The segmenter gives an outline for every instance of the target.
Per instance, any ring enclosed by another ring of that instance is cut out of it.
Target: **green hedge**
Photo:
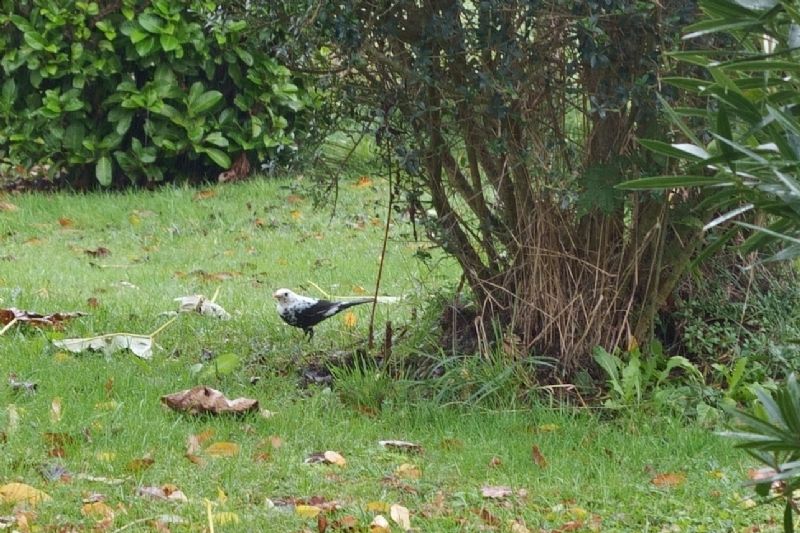
[[[313,110],[318,108],[319,96],[271,56],[264,53],[265,44],[249,39],[245,20],[235,20],[216,8],[217,3],[200,0],[119,0],[100,7],[98,3],[72,0],[0,0],[0,63],[3,73],[0,89],[0,156],[3,164],[25,167],[45,164],[51,173],[64,172],[72,183],[83,183],[88,175],[102,185],[141,184],[160,180],[208,178],[234,166],[241,170],[244,154],[251,165],[280,157],[295,148],[297,138],[308,134],[313,125]]]

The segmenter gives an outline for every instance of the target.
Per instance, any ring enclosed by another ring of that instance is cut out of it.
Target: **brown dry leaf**
[[[230,400],[220,391],[204,386],[199,386],[160,397],[162,403],[174,410],[194,415],[203,414],[241,414],[258,410],[259,405],[257,400],[245,398]]]
[[[291,194],[286,197],[286,199],[287,203],[292,204],[296,204],[303,201],[304,200],[303,196],[302,196],[295,194]]]
[[[59,225],[63,228],[68,228],[73,226],[74,225],[74,221],[66,217],[62,217],[58,219],[58,221]]]
[[[295,506],[295,513],[300,516],[304,518],[314,518],[322,512],[322,510],[319,506],[311,505],[300,504]]]
[[[652,484],[658,487],[674,487],[679,486],[685,482],[686,476],[684,473],[678,472],[676,473],[662,473],[655,476],[650,480]]]
[[[136,489],[136,496],[145,497],[157,500],[165,500],[183,502],[188,502],[188,499],[183,492],[174,485],[170,484],[166,484],[161,487],[151,486],[141,486]]]
[[[513,490],[507,486],[483,486],[481,489],[481,494],[484,498],[497,499],[503,499],[513,494]]]
[[[220,441],[222,442],[216,442],[208,446],[204,451],[207,455],[214,457],[230,457],[238,455],[240,448],[238,444],[231,442]]]
[[[0,502],[8,504],[25,503],[34,506],[43,501],[48,501],[52,499],[48,494],[27,484],[13,482],[0,486]]]
[[[389,523],[385,517],[381,515],[376,515],[370,524],[370,533],[391,533],[391,528]]]
[[[493,456],[490,461],[488,465],[489,467],[494,468],[498,467],[502,465],[502,461],[499,457],[495,456]]]
[[[51,402],[50,417],[51,421],[55,423],[60,421],[62,417],[62,405],[60,397],[54,397]]]
[[[84,250],[84,253],[92,257],[105,257],[111,254],[110,250],[107,247],[100,246],[93,250],[89,249]]]
[[[412,442],[399,440],[382,440],[377,443],[383,447],[390,450],[418,454],[424,451],[421,445]]]
[[[363,175],[358,178],[358,180],[355,185],[358,188],[365,188],[369,187],[373,185],[373,181],[372,180],[369,176]]]
[[[484,508],[472,510],[474,513],[481,518],[481,520],[489,526],[496,527],[500,525],[501,521],[488,510]]]
[[[530,529],[528,528],[522,523],[518,521],[514,520],[510,526],[510,533],[531,533]]]
[[[352,329],[356,327],[358,319],[354,312],[348,311],[343,314],[342,321],[345,327],[349,329]]]
[[[0,212],[4,211],[5,212],[13,212],[18,210],[17,206],[11,203],[3,201],[0,201]]]
[[[763,468],[758,469],[752,468],[748,470],[748,479],[755,481],[760,481],[768,479],[776,475],[777,471],[772,468],[767,467]]]
[[[405,507],[401,505],[397,504],[393,504],[390,508],[390,516],[394,522],[398,524],[404,531],[408,531],[411,529],[410,516],[409,510]]]
[[[89,297],[87,300],[87,305],[91,308],[95,308],[99,307],[99,300],[95,297]]]
[[[283,442],[281,438],[281,437],[274,435],[268,437],[270,444],[271,445],[273,449],[278,449],[282,446]]]
[[[81,514],[88,517],[96,519],[104,519],[113,521],[115,514],[112,508],[102,501],[92,501],[94,502],[84,503],[81,509]]]
[[[304,461],[305,464],[335,464],[339,466],[345,466],[346,462],[345,458],[337,452],[328,450],[324,452],[315,452],[309,455]]]
[[[358,521],[355,516],[350,515],[346,515],[332,523],[331,527],[335,531],[354,531],[358,530]]]
[[[402,463],[395,471],[395,475],[402,478],[409,479],[421,479],[421,472],[419,468],[412,464],[406,463]]]
[[[153,465],[155,461],[151,457],[145,456],[145,457],[134,459],[127,463],[126,468],[129,472],[138,473],[148,469]]]
[[[65,321],[78,317],[86,316],[86,313],[80,312],[59,312],[48,315],[44,315],[11,307],[12,308],[0,309],[0,325],[6,325],[13,321],[29,324],[35,326],[49,326],[57,328],[61,327]]]
[[[216,191],[209,189],[199,190],[193,197],[193,200],[198,201],[207,199],[216,196]]]
[[[536,465],[542,468],[547,468],[547,461],[538,446],[534,444],[532,447],[532,458]]]

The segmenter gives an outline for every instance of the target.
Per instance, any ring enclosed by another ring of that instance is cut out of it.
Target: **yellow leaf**
[[[205,448],[205,453],[210,456],[217,457],[229,457],[236,456],[239,452],[239,445],[232,442],[216,442]]]
[[[61,397],[54,397],[51,402],[51,408],[50,415],[51,421],[55,423],[60,421],[62,417],[62,412]]]
[[[97,452],[96,457],[99,461],[106,462],[111,462],[115,459],[117,454],[114,452],[107,452],[99,451],[101,452]]]
[[[419,468],[412,464],[406,463],[402,464],[395,470],[395,474],[402,478],[413,479],[419,479],[421,476],[421,472]]]
[[[538,426],[538,432],[554,432],[560,429],[560,425],[549,423],[551,424],[545,424]]]
[[[216,194],[217,193],[213,190],[209,189],[205,189],[205,190],[198,191],[193,197],[194,201],[207,199],[215,196]]]
[[[233,512],[219,512],[213,514],[213,520],[216,524],[220,525],[233,524],[239,524],[240,520],[237,514]]]
[[[52,499],[48,494],[29,485],[22,483],[10,483],[0,486],[0,502],[11,504],[22,502],[27,503],[31,505],[35,505],[42,501],[48,501]]]
[[[337,452],[328,450],[324,452],[324,458],[327,463],[334,464],[340,466],[345,466],[346,462],[345,458]]]
[[[371,186],[373,183],[372,179],[368,176],[364,175],[360,177],[359,178],[355,185],[358,188],[365,188]]]
[[[351,329],[355,328],[358,320],[356,314],[351,311],[347,311],[343,316],[343,322],[346,328]]]
[[[372,501],[367,503],[367,509],[369,512],[373,512],[386,513],[390,511],[390,504],[380,501]]]
[[[362,295],[366,293],[366,289],[362,286],[358,285],[354,285],[352,289],[354,293],[358,295]]]
[[[81,507],[81,514],[88,517],[92,517],[98,519],[104,519],[113,520],[115,514],[112,508],[102,501],[95,502],[87,503]]]
[[[141,218],[139,215],[135,213],[131,213],[129,216],[129,223],[133,226],[137,226],[141,224]]]
[[[298,210],[292,210],[290,213],[291,218],[294,220],[299,220],[302,216],[302,212]]]
[[[312,505],[296,505],[295,510],[296,514],[304,518],[313,518],[320,514],[322,510],[320,507]]]

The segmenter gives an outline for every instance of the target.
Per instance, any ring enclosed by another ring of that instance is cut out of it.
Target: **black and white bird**
[[[374,298],[363,298],[345,301],[332,301],[299,295],[288,289],[282,288],[274,292],[273,296],[277,301],[277,311],[283,321],[292,326],[302,329],[309,339],[313,338],[313,327],[322,321],[348,308],[365,303],[373,302]]]

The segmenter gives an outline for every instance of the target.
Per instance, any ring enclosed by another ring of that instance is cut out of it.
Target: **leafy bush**
[[[229,17],[224,11],[213,11],[217,3],[200,0],[122,0],[101,8],[97,2],[69,0],[0,0],[0,62],[4,79],[0,88],[0,160],[6,165],[48,165],[51,174],[65,171],[70,181],[79,184],[92,174],[101,185],[154,182],[166,179],[207,177],[233,167],[237,174],[247,174],[250,164],[280,157],[295,146],[296,137],[308,134],[319,97],[276,60],[262,51],[262,44],[248,35],[246,21]]]

